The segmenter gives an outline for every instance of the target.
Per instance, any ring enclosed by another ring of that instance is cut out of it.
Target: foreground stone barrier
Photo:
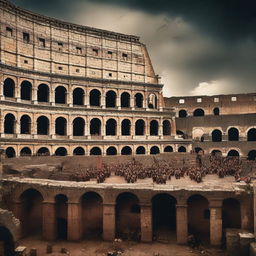
[[[227,229],[226,232],[226,239],[227,255],[232,256],[240,256],[239,253],[240,246],[239,245],[239,235],[238,235],[241,230],[239,229]]]
[[[252,256],[256,256],[256,242],[254,242],[250,244],[250,254],[248,255]]]
[[[247,233],[239,233],[240,250],[240,256],[248,256],[250,251],[250,243],[254,242],[255,238],[253,233],[249,233],[249,232]]]
[[[29,256],[37,256],[37,249],[33,248],[30,250],[30,252]]]

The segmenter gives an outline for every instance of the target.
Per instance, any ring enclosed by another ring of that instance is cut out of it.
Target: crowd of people
[[[219,178],[223,178],[226,176],[235,176],[236,181],[240,181],[242,176],[242,161],[237,157],[231,157],[211,156],[203,162],[199,155],[199,159],[197,158],[196,164],[186,165],[183,163],[180,167],[176,161],[155,160],[153,164],[149,165],[144,165],[140,162],[134,159],[132,161],[116,164],[108,164],[110,165],[103,164],[99,167],[89,168],[83,168],[79,167],[74,173],[70,175],[70,179],[74,181],[88,181],[92,179],[96,179],[98,183],[104,182],[106,178],[110,177],[112,175],[124,177],[127,183],[135,183],[139,179],[152,178],[153,182],[160,184],[166,184],[167,181],[173,178],[179,179],[183,177],[188,176],[190,179],[200,183],[207,174],[217,174]]]

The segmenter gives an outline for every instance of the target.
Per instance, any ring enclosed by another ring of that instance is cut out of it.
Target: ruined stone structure
[[[193,152],[215,153],[219,151],[225,156],[239,156],[254,161],[256,157],[256,94],[249,94],[163,98],[162,87],[154,71],[146,47],[137,36],[128,35],[67,23],[30,12],[17,7],[5,0],[0,0],[0,142],[7,158],[21,157],[24,165],[61,161],[57,156],[74,156],[75,160],[81,155],[85,155],[86,161],[99,159],[88,155],[145,155],[175,152],[181,152],[181,162],[196,156]],[[40,233],[44,239],[53,240],[58,238],[77,241],[92,235],[102,235],[103,239],[108,240],[127,234],[126,229],[131,229],[136,233],[140,233],[140,240],[146,242],[152,241],[159,227],[165,226],[175,234],[178,243],[186,243],[188,233],[195,231],[208,239],[212,245],[221,245],[224,228],[240,228],[252,231],[255,224],[253,217],[253,190],[251,185],[230,181],[226,184],[210,183],[206,186],[202,184],[156,185],[151,183],[139,184],[105,184],[21,178],[7,176],[3,180],[3,187],[9,194],[5,195],[5,205],[21,222],[22,236]],[[12,166],[13,162],[5,158],[5,164]]]

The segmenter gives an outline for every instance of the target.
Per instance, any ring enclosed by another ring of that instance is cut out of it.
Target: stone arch
[[[140,240],[140,231],[141,227],[140,222],[140,202],[138,198],[135,194],[129,192],[126,192],[119,194],[116,199],[116,237],[119,237],[125,240],[127,239],[130,240]]]
[[[73,105],[84,105],[84,90],[81,88],[78,87],[74,89],[73,92]]]
[[[130,94],[127,92],[123,92],[121,95],[121,107],[125,108],[129,108],[130,106]]]
[[[200,108],[198,108],[194,110],[193,115],[193,116],[197,117],[202,116],[206,115],[205,114],[204,110]]]
[[[123,121],[122,119],[121,128],[121,132],[122,136],[127,136],[131,135],[131,121],[128,119],[124,119]]]
[[[42,147],[38,149],[37,154],[39,156],[49,156],[50,154],[50,150],[46,147]]]
[[[68,199],[66,195],[62,194],[57,194],[55,197],[55,211],[56,225],[56,229],[57,239],[65,240],[67,239],[68,225],[67,218],[68,220]]]
[[[181,146],[178,148],[178,152],[186,152],[187,151],[186,148],[187,147]]]
[[[121,151],[121,155],[132,155],[132,151],[131,147],[127,146],[124,146]]]
[[[249,151],[247,156],[247,160],[256,160],[256,150],[253,150]]]
[[[60,104],[66,104],[67,102],[67,89],[63,86],[57,86],[55,89],[55,103]]]
[[[152,94],[149,94],[148,99],[148,108],[152,109],[156,109],[157,107],[157,97],[154,93],[150,93]]]
[[[15,126],[16,120],[14,115],[10,113],[9,113],[5,115],[4,122],[4,133],[7,134],[14,134],[15,132]]]
[[[163,239],[169,239],[170,235],[175,235],[176,227],[176,206],[177,202],[176,198],[166,193],[159,193],[161,194],[157,194],[152,197],[152,215],[153,237],[157,238],[156,239],[156,240]],[[164,238],[163,237],[163,236],[168,236]]]
[[[171,124],[169,120],[164,120],[162,124],[163,128],[163,134],[164,136],[168,136],[171,135]]]
[[[79,117],[78,117],[74,119],[73,122],[73,136],[84,136],[85,130],[85,122],[83,118]]]
[[[20,133],[23,134],[31,134],[31,120],[30,116],[26,115],[23,115],[20,119]]]
[[[44,199],[42,194],[36,189],[32,188],[29,188],[22,192],[22,193],[19,198],[20,202],[21,202],[20,207],[21,215],[20,217],[22,233],[25,236],[30,235],[41,234],[42,232],[42,222],[43,218],[42,213],[42,204]]]
[[[137,146],[136,153],[137,154],[146,154],[146,150],[144,146],[139,146],[138,148]]]
[[[9,229],[4,226],[0,225],[0,240],[2,252],[5,254],[0,254],[6,256],[11,256],[15,255],[15,245],[13,237]]]
[[[3,94],[5,97],[9,97],[11,98],[15,97],[15,84],[14,80],[10,78],[6,78],[4,81],[3,88]]]
[[[64,147],[58,147],[55,151],[55,155],[58,156],[67,156],[68,152],[67,154],[67,149]]]
[[[222,132],[218,129],[214,129],[216,130],[213,130],[211,134],[212,138],[212,141],[215,142],[221,142],[222,140]]]
[[[150,154],[155,155],[155,154],[159,154],[160,152],[160,150],[158,146],[152,146],[150,149]]]
[[[24,100],[31,100],[32,98],[32,85],[30,81],[24,80],[23,82],[22,80],[20,91],[21,99]]]
[[[106,153],[108,155],[117,155],[117,149],[113,146],[111,146],[107,148]]]
[[[16,157],[16,152],[14,148],[12,147],[7,147],[5,151],[5,154],[7,158],[12,158]]]
[[[100,106],[101,102],[101,93],[100,91],[96,89],[92,89],[90,92],[89,96],[90,106]]]
[[[220,115],[220,109],[217,107],[216,106],[213,110],[213,114],[216,116]]]
[[[91,118],[90,125],[90,135],[98,136],[101,135],[101,120],[97,118],[93,118],[92,120]]]
[[[136,121],[135,124],[135,135],[140,136],[145,135],[145,121],[141,119],[140,119]]]
[[[232,127],[228,129],[228,140],[231,141],[238,141],[239,139],[239,130],[237,128],[233,127]]]
[[[230,228],[235,228],[240,229],[241,227],[241,214],[240,203],[237,199],[233,198],[225,198],[227,199],[223,200],[222,209],[222,225],[223,229]]]
[[[115,91],[111,90],[109,90],[108,92],[107,90],[106,97],[106,106],[107,108],[116,107],[116,98],[117,96]]]
[[[37,118],[37,134],[40,135],[49,135],[49,119],[45,116],[41,116]]]
[[[136,93],[135,96],[135,107],[138,108],[143,108],[143,95],[140,93]]]
[[[248,130],[247,135],[247,141],[256,141],[256,128],[252,128]]]
[[[116,135],[117,127],[117,123],[115,119],[111,118],[112,119],[108,119],[106,123],[106,136],[114,136]]]
[[[190,196],[187,201],[188,209],[188,231],[189,233],[194,235],[202,240],[207,240],[207,242],[209,241],[210,231],[210,216],[209,203],[207,198],[201,195],[197,194]]]
[[[171,146],[168,146],[164,147],[164,152],[173,152],[173,147]]]
[[[83,147],[76,147],[73,151],[73,155],[85,155],[85,151]]]
[[[218,149],[214,149],[211,151],[211,155],[215,156],[218,155],[222,156],[222,151]]]
[[[183,109],[179,110],[178,116],[179,118],[183,118],[187,117],[187,111]]]
[[[102,234],[103,230],[103,200],[101,196],[98,193],[89,191],[91,192],[87,192],[81,196],[82,219],[82,231],[83,237],[95,238],[99,238]]]
[[[158,135],[158,131],[159,125],[157,120],[152,120],[150,123],[150,135],[153,136],[157,136]]]
[[[239,157],[240,155],[238,151],[233,149],[229,151],[227,155],[229,157]]]
[[[65,136],[67,133],[67,122],[66,118],[62,117],[59,117],[55,119],[55,133],[56,135]]]
[[[38,102],[49,102],[49,86],[47,84],[41,83],[43,84],[39,84],[37,92],[37,98]]]
[[[204,151],[203,150],[201,147],[195,147],[194,150],[196,154],[197,152],[197,154]]]
[[[20,152],[20,156],[31,156],[32,154],[32,152],[30,148],[28,147],[23,147]]]
[[[93,147],[92,149],[91,147],[90,154],[91,155],[102,155],[102,151],[101,148],[97,147]]]

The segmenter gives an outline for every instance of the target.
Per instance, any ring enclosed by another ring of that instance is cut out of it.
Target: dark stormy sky
[[[204,95],[255,92],[256,88],[256,0],[250,0],[130,0],[11,0],[17,5],[45,15],[80,24],[124,33],[138,35],[147,46],[156,73],[160,75],[165,86],[164,91],[165,96],[184,95]]]

